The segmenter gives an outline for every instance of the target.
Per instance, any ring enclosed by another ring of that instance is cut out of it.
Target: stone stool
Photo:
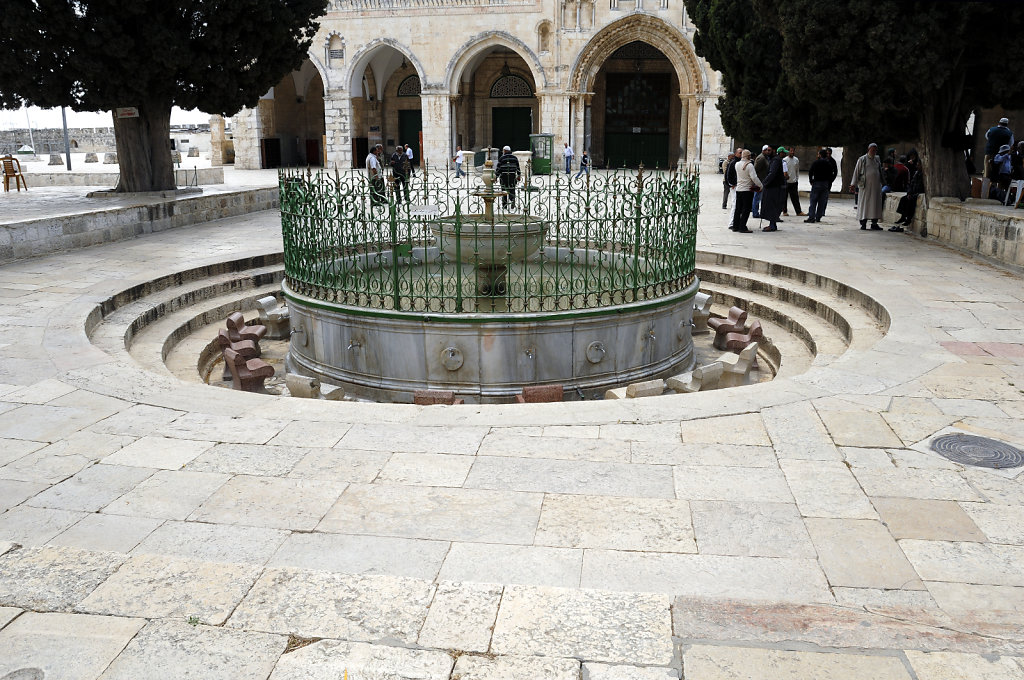
[[[552,385],[538,385],[524,386],[521,393],[516,396],[517,403],[537,403],[560,402],[564,400],[564,387],[560,384],[554,384]]]
[[[724,349],[725,336],[729,333],[740,332],[744,331],[747,318],[747,312],[736,306],[729,308],[727,317],[723,318],[710,318],[708,321],[709,326],[715,331],[715,338],[713,342],[713,346],[718,349]]]
[[[48,165],[51,166],[57,166],[62,165],[65,163],[61,158],[60,154],[51,153],[49,156],[49,160]]]
[[[725,335],[724,347],[720,348],[736,352],[740,352],[752,342],[759,341],[763,338],[763,332],[760,322],[755,320],[746,331],[729,333]]]
[[[257,342],[250,340],[241,340],[237,342],[231,342],[227,329],[221,329],[218,331],[217,342],[223,353],[224,349],[230,349],[239,354],[246,360],[259,357],[261,352]],[[225,364],[222,376],[223,380],[230,380],[232,376],[227,360],[225,358]]]
[[[321,384],[318,378],[312,378],[298,374],[286,373],[285,378],[285,382],[289,392],[293,397],[319,399],[321,395]]]
[[[86,163],[95,163],[99,162],[98,158],[96,153],[90,152],[86,154],[84,161]]]
[[[290,326],[289,311],[287,307],[281,305],[275,296],[267,296],[256,300],[260,320],[267,329],[266,338],[271,339],[288,339],[290,335]]]
[[[693,323],[692,335],[699,335],[709,333],[708,323],[711,312],[711,295],[698,292],[695,296],[694,300]]]
[[[243,315],[239,312],[235,312],[227,317],[226,323],[229,339],[233,342],[238,342],[244,340],[251,340],[257,343],[266,334],[267,330],[266,326],[260,325],[246,325]]]
[[[264,381],[274,375],[275,371],[273,367],[260,359],[255,358],[247,360],[239,353],[227,347],[223,352],[223,356],[230,369],[234,389],[249,392],[264,392]]]
[[[733,387],[746,384],[751,370],[756,362],[756,355],[758,343],[752,342],[738,354],[727,353],[722,355],[718,361],[722,363],[724,367],[719,383],[721,387]]]
[[[666,379],[667,387],[679,393],[690,393],[717,388],[725,367],[722,362],[717,361],[707,365],[695,368],[693,371]]]

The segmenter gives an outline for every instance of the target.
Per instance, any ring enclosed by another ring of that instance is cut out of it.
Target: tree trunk
[[[860,156],[866,154],[866,147],[862,149],[858,147],[850,146],[844,146],[842,159],[840,167],[841,186],[839,190],[842,193],[850,193],[849,188],[851,184],[856,163]]]
[[[138,105],[138,118],[119,118],[114,114],[114,129],[120,173],[120,177],[115,192],[140,192],[174,190],[176,186],[170,148],[170,105],[149,102]]]
[[[955,197],[962,200],[970,196],[970,179],[967,172],[964,151],[958,148],[949,148],[943,144],[943,139],[949,132],[951,139],[963,136],[968,115],[961,101],[962,83],[948,86],[936,92],[932,101],[921,101],[919,120],[920,155],[923,165],[926,197]]]

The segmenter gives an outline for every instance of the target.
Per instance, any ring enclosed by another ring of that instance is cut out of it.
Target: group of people
[[[391,171],[392,184],[396,201],[400,200],[403,195],[406,203],[410,203],[410,191],[409,184],[410,178],[415,176],[415,171],[413,166],[414,152],[409,144],[396,146],[388,161]],[[365,166],[370,188],[371,204],[375,206],[386,204],[388,199],[385,187],[384,164],[384,145],[378,143],[370,151],[365,160]]]
[[[1015,143],[1013,132],[1009,127],[1009,120],[1004,117],[994,126],[986,132],[985,163],[985,176],[991,180],[992,186],[990,197],[1005,202],[1011,181],[1024,179],[1024,141]]]
[[[871,230],[882,230],[878,223],[882,216],[886,192],[895,191],[907,191],[906,195],[900,199],[897,210],[901,217],[889,231],[902,232],[904,225],[909,225],[914,217],[918,195],[924,193],[924,185],[920,159],[916,149],[912,149],[905,155],[895,158],[895,149],[891,149],[884,162],[879,156],[877,143],[870,143],[865,154],[857,160],[850,189],[857,197],[857,216],[861,230],[867,230],[869,221]]]
[[[824,214],[831,185],[838,173],[837,165],[831,158],[831,149],[822,149],[817,160],[810,166],[809,175],[812,186],[809,214],[803,211],[800,204],[799,185],[800,159],[783,145],[775,148],[765,144],[757,157],[751,160],[752,153],[748,149],[738,148],[729,155],[725,168],[723,208],[729,210],[729,229],[741,233],[752,233],[747,224],[751,216],[769,221],[762,231],[776,232],[782,216],[789,216],[787,205],[791,202],[797,216],[806,216],[809,223],[818,222]]]

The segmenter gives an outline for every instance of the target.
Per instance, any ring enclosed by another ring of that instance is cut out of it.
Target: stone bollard
[[[48,165],[53,166],[63,165],[64,162],[59,154],[51,153],[49,156],[49,160]]]
[[[198,158],[200,156],[198,147],[192,147],[188,150],[187,157],[192,158]]]
[[[86,154],[84,162],[87,163],[95,163],[99,162],[98,159],[97,154],[91,152]]]
[[[104,153],[103,164],[118,164],[117,153]]]
[[[291,396],[301,398],[319,399],[321,395],[321,385],[319,379],[291,373],[286,373],[285,378],[286,385]]]

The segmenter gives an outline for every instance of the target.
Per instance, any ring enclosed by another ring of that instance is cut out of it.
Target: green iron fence
[[[424,170],[411,181],[410,202],[388,182],[381,192],[370,186],[364,171],[281,170],[279,174],[285,273],[289,288],[300,295],[330,303],[373,309],[440,315],[585,310],[661,298],[686,288],[694,279],[696,227],[699,199],[697,171],[601,171],[578,179],[561,175],[531,178],[528,186],[518,185],[514,205],[501,197],[494,199],[493,222],[482,217],[486,209],[480,177],[459,177]],[[539,233],[535,253],[523,258],[524,233]]]

